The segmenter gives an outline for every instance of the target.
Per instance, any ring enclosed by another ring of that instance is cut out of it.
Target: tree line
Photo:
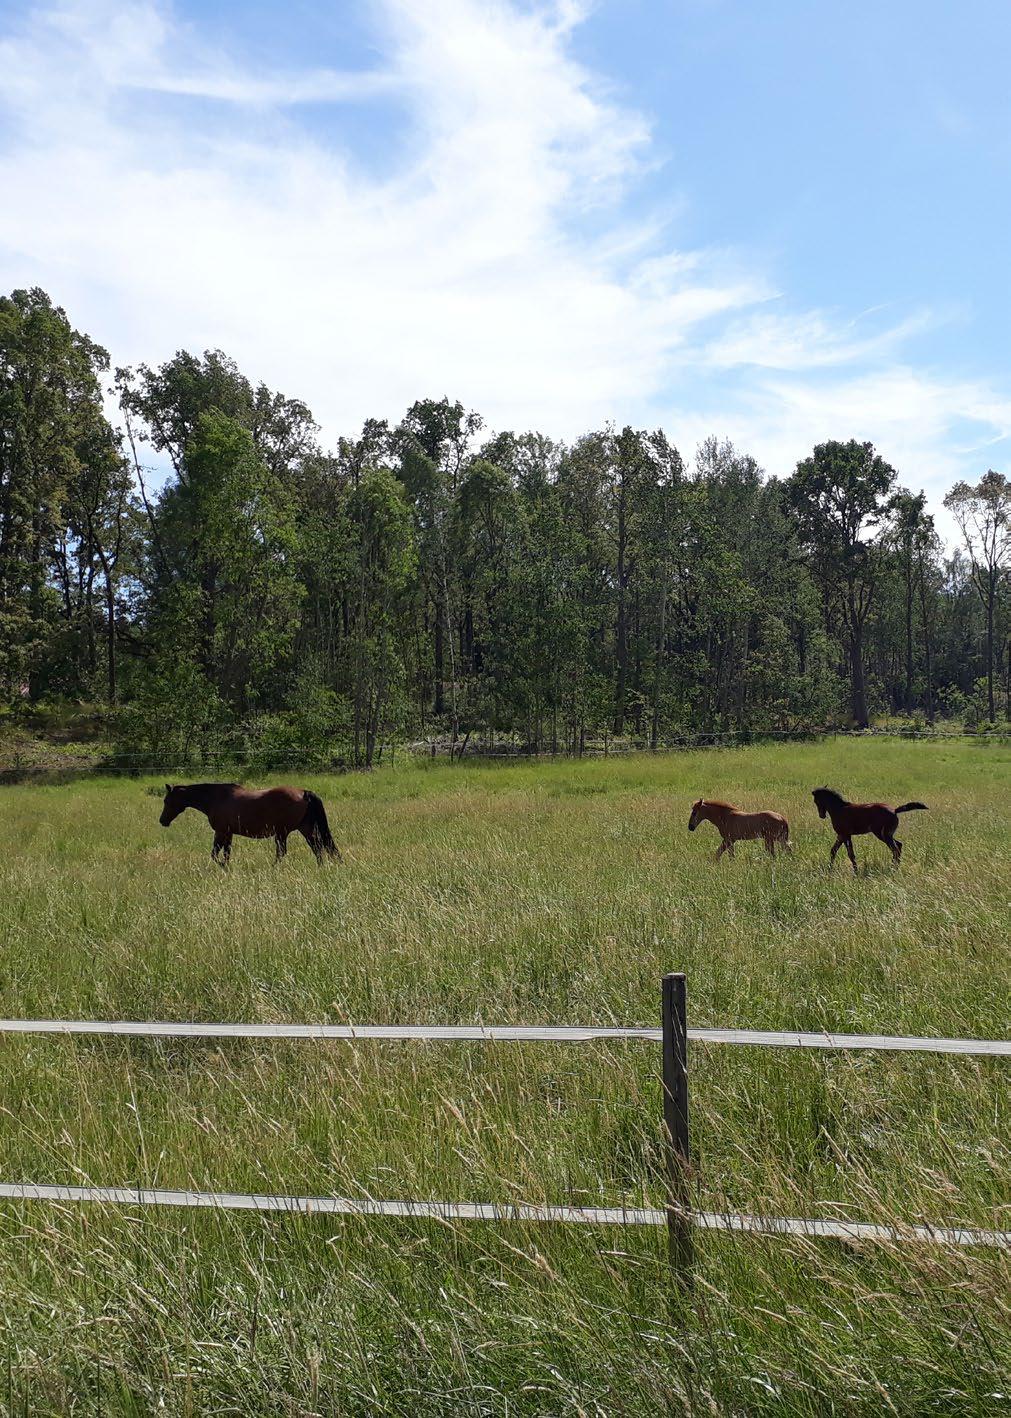
[[[663,431],[605,427],[564,443],[536,432],[487,432],[480,415],[447,398],[418,400],[397,424],[375,419],[327,452],[306,404],[252,383],[224,353],[179,353],[158,367],[111,368],[108,355],[37,288],[0,298],[0,696],[8,711],[64,698],[107,705],[119,745],[168,759],[224,751],[372,764],[384,743],[438,736],[456,744],[500,735],[531,748],[580,751],[589,739],[632,739],[655,746],[683,733],[760,732],[869,722],[871,714],[956,718],[980,725],[1011,717],[1011,483],[995,470],[954,486],[945,498],[960,535],[947,551],[925,502],[868,441],[822,443],[785,478],[767,477],[750,455],[711,437],[687,461]]]

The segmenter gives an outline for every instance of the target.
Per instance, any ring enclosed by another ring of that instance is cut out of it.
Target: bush
[[[222,747],[217,740],[223,717],[223,707],[217,694],[196,665],[183,659],[170,663],[157,663],[145,668],[138,677],[133,702],[121,711],[116,720],[113,749],[114,757],[140,767],[146,765],[159,768],[209,757],[212,747],[219,752]]]
[[[264,770],[283,765],[303,765],[334,766],[342,764],[347,755],[351,721],[350,705],[313,675],[305,675],[297,684],[292,708],[278,713],[260,716],[248,722],[245,728],[246,757],[250,766]]]

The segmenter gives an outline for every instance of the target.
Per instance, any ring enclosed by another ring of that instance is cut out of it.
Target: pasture
[[[211,865],[208,823],[192,812],[161,829],[159,783],[118,779],[0,789],[0,1012],[3,1016],[382,1023],[657,1024],[660,975],[686,970],[691,1024],[998,1038],[1011,1032],[1011,745],[832,741],[593,762],[405,764],[367,776],[288,779],[320,792],[346,864],[319,869],[300,839],[277,868],[271,843],[236,841],[228,874]],[[662,1230],[251,1216],[0,1202],[0,1402],[9,1412],[311,1414],[997,1413],[1011,1405],[1011,1257],[994,1252],[699,1235],[697,1285],[690,1306],[674,1305]],[[0,1179],[408,1198],[655,1206],[664,1197],[658,1047],[647,1043],[467,1044],[197,1042],[0,1036]],[[691,1047],[695,1204],[704,1209],[1011,1229],[1011,1115],[1007,1060],[914,1056]],[[809,791],[826,781],[852,798],[922,799],[930,810],[902,820],[902,868],[874,838],[857,838],[858,877],[842,856],[828,869],[833,833],[817,816]],[[716,866],[716,830],[686,831],[691,805],[700,794],[787,813],[796,851],[773,862],[756,841]]]

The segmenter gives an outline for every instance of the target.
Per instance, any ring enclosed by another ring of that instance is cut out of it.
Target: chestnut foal
[[[789,823],[783,815],[772,811],[746,812],[722,801],[700,799],[694,803],[689,823],[689,831],[694,831],[701,821],[711,821],[720,832],[722,843],[716,854],[716,861],[720,860],[725,852],[733,858],[735,842],[743,840],[763,839],[768,854],[774,857],[776,843],[788,851],[792,851],[792,843],[789,838]]]

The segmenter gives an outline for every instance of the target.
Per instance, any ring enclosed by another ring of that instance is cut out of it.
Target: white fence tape
[[[190,1208],[315,1216],[336,1215],[453,1221],[552,1223],[659,1227],[667,1224],[667,1211],[657,1208],[585,1207],[520,1203],[508,1204],[210,1192],[137,1187],[112,1187],[0,1183],[0,1199],[31,1201]],[[892,1244],[922,1243],[953,1247],[981,1247],[1011,1249],[1011,1232],[984,1229],[939,1227],[919,1225],[897,1226],[850,1221],[766,1217],[732,1213],[691,1212],[692,1224],[703,1231],[790,1236]]]
[[[452,1221],[559,1222],[606,1225],[662,1226],[669,1220],[665,1209],[561,1206],[248,1194],[133,1187],[66,1186],[26,1183],[0,1183],[0,1199],[14,1200],[196,1208],[316,1215],[378,1216]],[[590,1026],[471,1026],[226,1023],[127,1021],[19,1020],[0,1020],[0,1033],[127,1036],[156,1038],[340,1040],[585,1042],[605,1039],[661,1041],[663,1032],[657,1028]],[[1011,1248],[1011,1231],[917,1225],[897,1226],[852,1221],[765,1217],[733,1213],[691,1212],[692,1225],[702,1230],[896,1244],[910,1242],[959,1247]],[[688,1028],[688,1039],[705,1043],[844,1050],[867,1049],[1011,1057],[1011,1041],[706,1028]]]
[[[166,1038],[439,1041],[515,1041],[580,1043],[596,1040],[641,1040],[661,1042],[661,1029],[648,1027],[467,1025],[461,1026],[179,1022],[167,1021],[97,1021],[0,1019],[0,1033],[136,1036]],[[688,1039],[700,1043],[845,1050],[884,1050],[986,1056],[1011,1057],[1011,1040],[978,1040],[856,1034],[689,1027]]]

